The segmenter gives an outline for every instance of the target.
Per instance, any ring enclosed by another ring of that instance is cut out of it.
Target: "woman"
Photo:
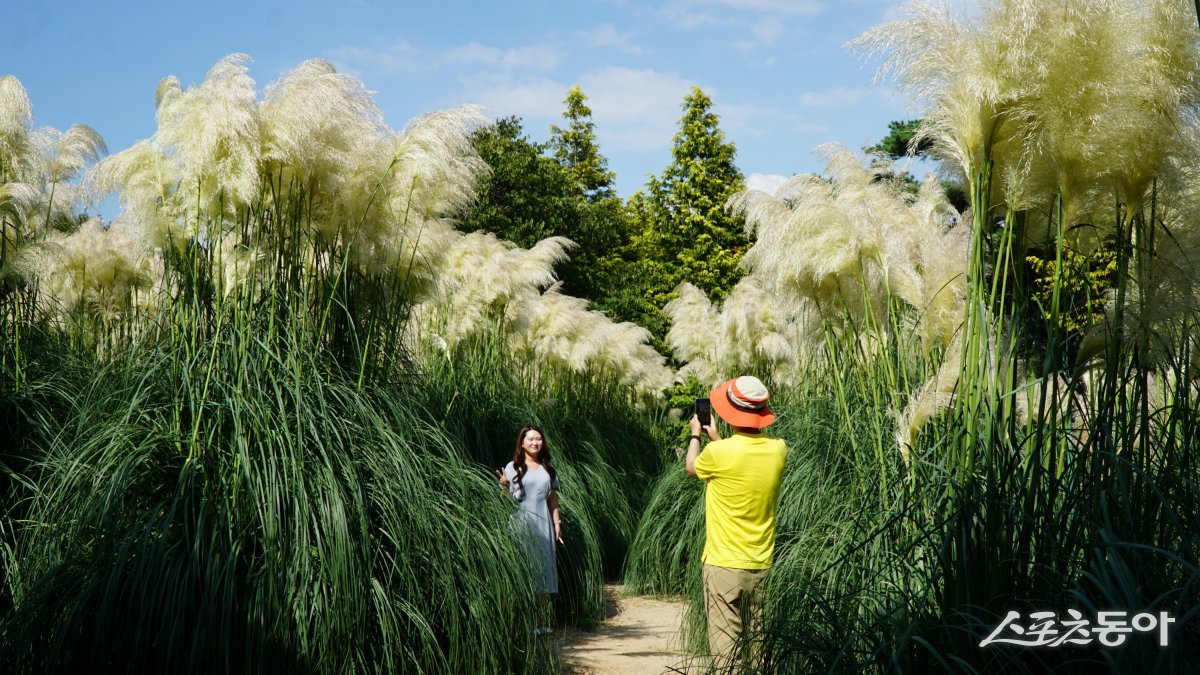
[[[558,486],[557,473],[551,461],[550,452],[541,429],[535,426],[524,426],[518,434],[513,459],[502,470],[497,470],[500,482],[519,503],[521,507],[514,519],[517,533],[527,545],[534,567],[533,572],[536,587],[544,594],[557,593],[557,580],[554,541],[563,543],[558,501],[556,491]]]

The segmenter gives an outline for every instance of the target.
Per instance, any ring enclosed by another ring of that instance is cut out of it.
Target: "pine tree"
[[[632,264],[626,298],[616,303],[636,315],[619,317],[637,321],[654,333],[661,347],[668,325],[660,309],[675,296],[675,288],[685,280],[704,290],[715,300],[723,299],[741,276],[738,263],[750,243],[744,232],[744,218],[729,213],[725,207],[731,195],[746,188],[744,177],[734,162],[736,150],[718,127],[719,118],[712,110],[712,98],[694,86],[682,105],[684,112],[672,150],[673,162],[664,171],[661,178],[651,177],[645,190],[637,192],[629,202],[637,230],[626,255]]]
[[[591,109],[586,105],[587,97],[577,84],[570,89],[564,101],[566,108],[562,116],[566,123],[565,128],[552,124],[548,146],[553,155],[573,182],[582,201],[581,216],[573,230],[566,235],[580,245],[571,264],[564,271],[563,278],[568,292],[589,299],[596,308],[615,316],[619,314],[611,304],[611,290],[621,284],[622,274],[620,252],[630,242],[629,221],[625,207],[614,188],[615,173],[608,169],[607,160],[599,151]]]
[[[595,203],[615,197],[613,185],[615,174],[607,168],[607,161],[599,152],[595,138],[595,126],[592,120],[592,111],[586,104],[587,98],[577,84],[570,89],[564,103],[567,107],[562,117],[568,122],[566,129],[551,125],[551,138],[549,144],[555,158],[564,166],[571,177],[577,184],[588,202]]]

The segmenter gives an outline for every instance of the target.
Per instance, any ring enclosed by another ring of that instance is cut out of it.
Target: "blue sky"
[[[727,138],[737,144],[739,165],[755,185],[769,186],[780,176],[823,169],[812,150],[832,140],[856,149],[881,137],[889,121],[917,115],[910,102],[886,86],[872,85],[876,65],[844,49],[843,44],[868,28],[895,17],[896,3],[885,0],[626,0],[470,2],[454,0],[414,3],[369,0],[264,2],[96,2],[20,0],[6,11],[10,27],[0,45],[0,74],[14,74],[26,88],[34,107],[35,123],[64,129],[75,122],[93,126],[115,153],[154,133],[154,92],[159,79],[174,74],[186,86],[200,82],[211,65],[232,52],[252,56],[251,73],[261,90],[305,59],[322,58],[363,80],[396,130],[417,114],[469,103],[485,105],[492,116],[520,115],[531,138],[545,141],[550,124],[560,121],[566,89],[578,83],[590,100],[600,146],[617,176],[618,191],[626,197],[669,164],[671,143],[684,95],[696,84],[712,96]]]

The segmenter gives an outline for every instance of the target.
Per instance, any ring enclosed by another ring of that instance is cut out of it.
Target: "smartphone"
[[[697,398],[695,402],[695,413],[702,427],[707,429],[711,424],[711,402],[709,398]]]

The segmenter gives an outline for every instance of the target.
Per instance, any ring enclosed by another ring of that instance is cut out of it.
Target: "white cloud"
[[[681,30],[691,30],[704,26],[745,25],[750,19],[760,16],[772,17],[777,21],[784,16],[817,16],[825,10],[826,4],[819,0],[671,0],[660,8],[651,12]]]
[[[806,15],[810,16],[819,14],[825,9],[825,3],[815,0],[676,0],[675,5],[686,7],[699,6],[728,8],[733,10],[766,13],[780,15]]]
[[[482,104],[495,116],[517,115],[526,120],[545,121],[559,117],[563,109],[563,101],[570,86],[545,77],[521,78],[502,73],[498,74],[483,73],[474,75],[463,75],[458,78],[464,89],[464,102]]]
[[[761,18],[751,26],[751,39],[735,42],[733,47],[745,53],[751,53],[775,44],[784,35],[784,26],[778,17],[767,16]],[[774,62],[774,57],[768,59],[759,65],[769,65]]]
[[[443,58],[447,63],[456,64],[478,65],[507,70],[553,70],[561,60],[563,55],[558,48],[548,45],[540,45],[503,49],[475,43],[454,48],[446,52]]]
[[[714,14],[710,12],[696,11],[689,9],[681,9],[670,12],[670,16],[678,29],[690,31],[703,26],[718,26],[727,25],[729,21],[719,18]]]
[[[620,67],[609,67],[587,73],[582,79],[581,85],[591,100],[594,114],[603,114],[606,118],[623,123],[667,114],[673,121],[681,114],[682,103],[693,83],[673,74],[659,72],[652,69],[635,69]]]
[[[624,148],[644,150],[670,146],[677,122],[682,114],[682,104],[693,83],[676,75],[648,69],[610,67],[587,73],[581,78],[580,86],[588,97],[599,134],[604,135],[602,141]]]
[[[631,33],[622,33],[611,23],[605,23],[589,31],[580,31],[580,35],[585,43],[592,47],[599,48],[611,48],[629,54],[643,54],[642,48],[635,44],[631,38]]]
[[[753,36],[759,43],[769,45],[776,43],[783,34],[784,30],[783,23],[772,17],[764,17],[754,24],[752,30]]]
[[[607,67],[583,74],[577,81],[588,99],[600,143],[606,152],[654,150],[669,147],[682,113],[683,102],[693,83],[674,74],[645,69]],[[524,77],[511,73],[485,72],[458,77],[463,89],[463,102],[484,104],[494,116],[520,115],[526,122],[528,128],[537,130],[549,123],[558,122],[564,108],[563,102],[570,85],[547,77]]]
[[[828,127],[811,121],[804,116],[794,112],[773,107],[750,103],[717,104],[715,111],[721,116],[722,126],[730,136],[741,137],[788,137],[800,134],[824,134],[830,131]]]
[[[557,67],[565,56],[559,48],[548,44],[526,46],[506,49],[475,43],[453,47],[437,52],[424,51],[406,41],[402,40],[379,47],[344,46],[328,51],[328,58],[340,71],[357,74],[361,77],[363,73],[380,74],[405,74],[429,72],[441,69],[474,66],[492,70],[509,71],[551,71]]]
[[[753,190],[757,190],[773,196],[781,186],[789,180],[789,177],[777,174],[770,174],[752,173],[746,178],[747,188]]]
[[[795,24],[798,17],[812,17],[822,14],[826,8],[826,3],[820,0],[669,0],[662,5],[643,10],[645,14],[680,31],[690,32],[703,27],[725,33],[732,48],[749,56],[762,52],[778,44],[789,30],[789,23]],[[753,58],[748,65],[759,67],[773,65],[775,57]]]
[[[850,107],[858,105],[879,91],[871,88],[858,88],[836,87],[825,91],[809,91],[801,94],[798,103],[804,107],[817,108]]]
[[[377,49],[354,46],[344,46],[328,52],[328,58],[340,72],[360,74],[364,71],[391,73],[412,73],[423,72],[436,67],[430,58],[409,42],[401,40]]]

